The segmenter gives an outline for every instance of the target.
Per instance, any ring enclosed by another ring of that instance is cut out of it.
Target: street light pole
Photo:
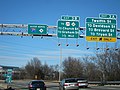
[[[59,81],[61,81],[61,72],[62,60],[62,42],[60,45],[60,56],[59,69]]]

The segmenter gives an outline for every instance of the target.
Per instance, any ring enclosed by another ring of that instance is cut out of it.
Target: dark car
[[[46,90],[46,87],[44,81],[40,80],[33,80],[29,82],[28,86],[29,90]]]
[[[77,81],[77,79],[73,78],[66,78],[68,79],[63,79],[60,83],[59,90],[78,90],[79,88]]]

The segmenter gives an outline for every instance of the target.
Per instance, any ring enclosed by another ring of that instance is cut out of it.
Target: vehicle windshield
[[[79,80],[87,80],[83,78],[78,78],[80,79],[76,79]]]
[[[77,81],[74,79],[68,79],[70,80],[65,80],[65,83],[73,83]]]
[[[38,81],[34,81],[33,80],[32,85],[39,85],[44,86],[44,82]]]

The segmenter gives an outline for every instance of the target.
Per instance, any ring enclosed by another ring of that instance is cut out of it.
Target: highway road
[[[91,86],[93,87],[83,88],[78,89],[80,90],[120,90],[120,86]],[[59,90],[59,88],[57,87],[49,87],[51,88],[47,88],[47,90]],[[22,90],[29,90],[27,89],[19,89]]]
[[[81,88],[78,90],[120,90],[120,86],[90,86],[87,88]],[[51,86],[53,87],[48,87],[47,90],[59,90],[59,87],[55,87]],[[28,90],[28,88],[14,88],[14,90]],[[0,88],[0,90],[1,90],[1,89]],[[3,90],[3,89],[2,88],[2,90]]]
[[[83,88],[78,89],[80,90],[120,90],[120,86],[91,86],[93,87]],[[59,90],[59,88],[57,87],[50,87],[52,88],[47,88],[47,90]]]
[[[90,84],[88,88],[81,88],[78,90],[120,90],[120,85],[113,85],[109,86],[111,85],[107,86],[92,86]],[[11,86],[14,88],[16,89],[14,90],[28,90],[27,86],[28,84],[28,82],[13,82]],[[59,90],[59,84],[57,83],[48,82],[46,83],[47,89],[48,90]],[[0,81],[0,86],[2,86],[6,83],[1,82]]]

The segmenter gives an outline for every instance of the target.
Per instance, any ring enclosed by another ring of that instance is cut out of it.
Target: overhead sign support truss
[[[47,26],[48,29],[47,34],[43,35],[37,34],[39,35],[35,34],[34,35],[32,34],[28,34],[28,25],[26,24],[0,24],[0,35],[4,35],[19,36],[21,37],[26,36],[31,36],[33,39],[34,36],[38,36],[42,38],[43,37],[57,37],[57,26]],[[84,27],[79,27],[80,32],[79,33],[79,38],[85,38],[86,37],[85,34],[86,28]],[[117,29],[117,39],[120,39],[120,29]],[[87,44],[87,49],[89,49],[88,45]],[[60,46],[60,44],[57,45]]]
[[[28,29],[27,31],[28,25],[26,24],[0,24],[0,35],[6,35],[21,36],[40,36],[53,37],[57,37],[57,31],[56,33],[57,27],[58,26],[48,26],[48,33],[44,35],[34,34],[28,34]],[[79,28],[80,32],[79,37],[82,38],[86,37],[85,36],[85,27],[81,27]]]
[[[45,35],[36,35],[28,34],[27,27],[28,29],[28,25],[26,24],[0,24],[0,35],[6,35],[21,36],[42,36],[53,37],[57,37],[57,31],[56,33],[57,27],[58,26],[48,26],[48,33]],[[80,27],[79,29],[80,31],[79,38],[85,38],[85,32],[86,28],[84,27]],[[120,32],[120,29],[117,29],[117,32]],[[117,39],[120,39],[120,37],[117,37]]]

